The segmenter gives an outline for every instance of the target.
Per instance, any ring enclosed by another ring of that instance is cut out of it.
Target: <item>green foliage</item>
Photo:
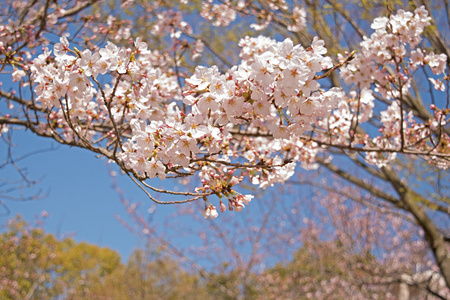
[[[151,255],[151,251],[139,250],[134,251],[126,265],[122,265],[110,276],[103,282],[92,289],[88,299],[98,299],[102,298],[131,300],[136,299],[208,299],[208,296],[199,277],[195,275],[188,274],[172,259],[163,255]]]
[[[120,257],[118,253],[112,250],[85,243],[77,243],[71,238],[66,238],[61,240],[50,234],[46,234],[42,228],[29,225],[19,216],[9,222],[8,228],[0,235],[0,280],[0,299],[51,299],[60,296],[70,299],[72,294],[87,290],[98,281],[109,275],[120,266]]]
[[[173,260],[161,254],[151,255],[151,251],[137,250],[132,254],[127,264],[121,263],[119,254],[115,251],[105,247],[100,247],[83,242],[78,243],[71,238],[66,238],[61,240],[50,234],[46,234],[43,229],[27,223],[19,216],[10,221],[6,229],[0,236],[0,294],[0,299],[53,299],[57,298],[72,299],[119,299],[123,300],[146,299],[209,299],[203,284],[198,275],[192,275],[186,272]]]

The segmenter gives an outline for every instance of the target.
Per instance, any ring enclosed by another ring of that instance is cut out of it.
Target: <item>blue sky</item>
[[[12,135],[17,146],[13,151],[17,157],[25,153],[41,149],[49,149],[52,145],[57,149],[40,153],[19,162],[19,166],[25,169],[32,180],[41,179],[35,190],[41,189],[46,196],[39,200],[21,202],[5,200],[6,204],[10,210],[10,214],[5,217],[0,217],[0,222],[4,223],[10,217],[20,214],[27,220],[33,220],[36,214],[46,211],[51,215],[46,222],[46,231],[62,236],[72,233],[77,241],[84,241],[102,246],[107,246],[119,251],[125,260],[135,246],[140,246],[139,239],[118,222],[114,216],[118,215],[123,218],[127,219],[127,214],[116,193],[113,189],[106,160],[97,158],[93,154],[86,150],[61,146],[54,142],[34,136],[30,133],[17,131]],[[0,177],[9,179],[16,178],[19,174],[11,167],[1,170]],[[129,191],[139,192],[133,188],[128,180],[121,180],[121,187]],[[1,162],[6,157],[6,147],[3,143],[0,148]],[[131,193],[131,197],[136,201],[145,196]]]

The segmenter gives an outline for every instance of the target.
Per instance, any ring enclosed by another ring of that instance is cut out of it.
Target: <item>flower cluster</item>
[[[234,10],[231,6],[230,0],[225,1],[221,4],[213,4],[213,0],[208,0],[206,1],[202,1],[202,10],[200,15],[207,20],[212,22],[212,25],[218,27],[223,27],[227,26],[236,19],[236,13],[235,9],[239,9],[243,8],[245,6],[245,2],[243,0],[239,0]]]
[[[292,23],[286,28],[290,31],[294,32],[298,32],[302,30],[306,27],[307,23],[306,18],[307,14],[305,9],[297,6],[295,6],[293,10]]]
[[[183,20],[182,13],[179,11],[174,12],[172,11],[163,11],[157,14],[157,23],[153,26],[152,31],[151,29],[152,34],[162,36],[167,32],[170,32],[170,37],[179,39],[182,33],[192,33],[192,29],[188,23]]]
[[[194,107],[193,114],[198,115],[203,119],[212,119],[215,124],[223,126],[231,123],[235,125],[251,122],[256,127],[268,129],[274,138],[290,139],[292,137],[299,136],[305,131],[311,129],[310,125],[319,117],[326,117],[337,106],[338,100],[344,96],[340,89],[334,88],[327,91],[320,90],[320,84],[314,79],[317,73],[332,66],[330,58],[322,55],[326,53],[322,40],[314,39],[311,48],[306,50],[298,44],[294,46],[290,38],[282,42],[269,41],[264,37],[246,40],[252,44],[256,44],[256,49],[264,49],[259,53],[250,53],[248,45],[243,41],[239,44],[244,47],[241,57],[246,57],[239,66],[234,67],[226,74],[221,74],[216,67],[197,67],[195,74],[185,81],[193,88],[185,91],[185,103]]]
[[[370,38],[365,37],[363,42],[360,43],[362,52],[355,55],[355,59],[341,69],[341,75],[347,84],[353,84],[362,88],[370,88],[370,84],[376,84],[378,92],[387,99],[399,97],[400,91],[392,86],[393,75],[385,68],[386,64],[393,64],[396,68],[398,72],[397,77],[401,79],[402,92],[406,93],[410,85],[410,71],[401,66],[401,61],[409,61],[405,58],[409,57],[410,65],[413,71],[419,65],[427,61],[431,62],[431,66],[435,72],[442,72],[445,67],[445,59],[442,63],[442,55],[429,54],[425,57],[420,49],[416,48],[421,40],[421,35],[425,27],[429,25],[430,18],[426,9],[422,6],[413,13],[400,10],[389,18],[385,17],[376,18],[373,22],[371,26],[375,31]]]
[[[316,38],[309,49],[294,44],[290,39],[280,42],[261,37],[244,39],[240,41],[242,62],[225,73],[221,73],[217,67],[197,67],[193,75],[187,79],[181,94],[177,78],[170,68],[164,67],[163,59],[158,58],[158,54],[149,50],[147,44],[139,39],[135,41],[133,49],[120,48],[109,42],[105,47],[96,51],[72,49],[65,36],[54,47],[53,54],[47,49],[32,62],[31,75],[36,84],[36,101],[51,112],[49,116],[50,123],[38,125],[42,133],[51,132],[58,128],[68,140],[101,145],[101,141],[109,141],[110,145],[116,144],[119,148],[117,155],[109,158],[116,159],[129,172],[142,179],[159,177],[164,180],[167,175],[186,176],[198,173],[202,181],[202,187],[197,191],[210,192],[228,199],[229,207],[239,212],[250,200],[250,196],[242,196],[233,189],[246,177],[263,188],[278,182],[283,182],[293,175],[297,161],[307,168],[314,167],[314,158],[319,150],[318,144],[302,140],[303,131],[309,130],[318,117],[328,117],[344,95],[340,89],[321,90],[315,76],[320,72],[332,66],[330,58],[325,56],[324,43]],[[111,84],[101,84],[99,77],[109,73],[113,79]],[[177,103],[180,99],[185,105],[184,111]],[[238,169],[242,174],[230,176]],[[107,131],[98,130],[105,127],[111,128]],[[199,42],[199,53],[203,45]]]
[[[333,141],[342,144],[348,144],[348,139],[353,140],[356,134],[352,131],[356,123],[360,124],[369,120],[374,106],[373,96],[367,97],[371,87],[375,86],[374,91],[380,94],[382,98],[391,101],[385,110],[380,112],[382,126],[379,131],[380,135],[371,138],[367,135],[358,137],[357,142],[369,148],[387,150],[387,155],[379,151],[368,151],[366,155],[366,161],[380,167],[384,166],[396,157],[396,149],[407,149],[440,153],[447,153],[450,149],[440,147],[436,147],[436,143],[427,144],[429,137],[436,131],[431,129],[431,124],[436,121],[443,127],[447,122],[444,113],[427,124],[415,122],[412,112],[406,114],[401,104],[410,90],[413,75],[418,68],[428,64],[435,76],[444,73],[446,68],[447,55],[443,54],[428,53],[418,47],[424,28],[430,24],[430,18],[424,6],[416,9],[413,13],[400,10],[394,15],[375,19],[371,26],[375,31],[370,38],[365,37],[360,44],[362,52],[355,55],[354,59],[340,69],[340,74],[346,83],[358,87],[361,91],[359,95],[344,99],[339,105],[340,109],[334,112],[333,116],[326,123],[337,138]],[[428,78],[436,90],[445,91],[444,81],[434,78]],[[430,161],[441,167],[447,167],[448,163],[436,157]],[[448,135],[442,134],[438,139],[442,141],[448,140]],[[350,111],[348,108],[349,104],[354,106]]]

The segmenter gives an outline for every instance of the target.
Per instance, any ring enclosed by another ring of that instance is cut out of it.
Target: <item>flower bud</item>
[[[223,214],[226,210],[226,206],[221,200],[220,203],[220,209]]]

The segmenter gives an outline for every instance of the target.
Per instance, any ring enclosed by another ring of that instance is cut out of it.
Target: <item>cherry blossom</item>
[[[448,83],[445,54],[428,51],[421,43],[424,31],[431,23],[431,17],[423,6],[412,12],[400,10],[386,17],[376,18],[371,25],[372,34],[362,38],[358,51],[339,55],[337,63],[328,55],[324,40],[312,36],[307,43],[297,44],[290,38],[274,39],[262,36],[246,36],[239,39],[239,60],[233,64],[213,65],[188,65],[194,60],[207,62],[206,48],[223,62],[227,59],[214,52],[207,40],[193,33],[198,30],[188,22],[190,17],[176,7],[162,10],[163,4],[154,2],[145,7],[152,17],[149,29],[153,36],[171,45],[170,49],[154,49],[141,37],[131,38],[132,21],[112,16],[105,18],[103,25],[94,26],[98,16],[86,18],[86,27],[106,40],[87,39],[81,44],[57,23],[69,13],[62,7],[50,6],[48,27],[61,29],[59,42],[53,45],[45,43],[42,51],[25,50],[10,69],[13,81],[27,81],[39,114],[30,126],[34,132],[67,144],[86,148],[111,160],[145,189],[161,191],[147,184],[147,179],[185,178],[198,177],[199,181],[193,192],[184,192],[192,201],[215,196],[236,212],[250,205],[250,195],[243,195],[238,191],[243,180],[262,188],[285,183],[294,175],[297,165],[307,169],[317,169],[319,160],[332,159],[327,150],[335,148],[361,153],[367,163],[383,168],[401,154],[415,154],[442,168],[448,168],[448,135],[441,130],[448,122],[448,109],[434,108],[428,121],[422,121],[407,108],[408,96],[413,88],[413,77],[421,69],[431,69],[430,86],[442,93]],[[244,1],[225,1],[220,3],[203,0],[200,14],[214,26],[228,27],[240,15],[248,14],[250,27],[259,30],[266,28],[275,20],[289,31],[301,34],[308,24],[306,7],[290,6],[284,1],[269,1],[266,7],[255,7]],[[13,53],[17,43],[25,39],[19,32],[36,29],[12,19],[0,28],[0,54]],[[346,87],[324,84],[326,77],[338,82],[337,73]],[[122,6],[131,9],[137,4],[126,0]],[[371,129],[375,114],[379,115],[375,130]],[[28,43],[35,43],[36,36],[30,33]],[[33,16],[38,16],[38,11],[30,11]],[[287,17],[282,20],[277,17],[281,14]],[[9,127],[2,124],[2,132]]]

